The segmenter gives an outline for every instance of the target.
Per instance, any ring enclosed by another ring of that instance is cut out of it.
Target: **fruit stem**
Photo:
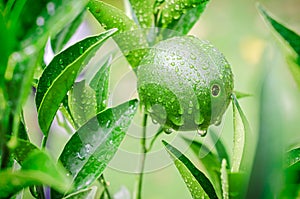
[[[146,131],[148,114],[144,114],[143,118],[143,122],[142,127],[143,127],[142,134],[141,142],[142,150],[142,154],[141,165],[140,172],[138,178],[138,182],[137,197],[135,198],[140,199],[141,199],[142,189],[143,176],[144,172],[145,163],[146,155],[148,151],[146,145]]]

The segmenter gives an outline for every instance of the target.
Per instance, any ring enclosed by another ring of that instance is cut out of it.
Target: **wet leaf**
[[[119,32],[113,37],[116,42],[120,48],[126,58],[133,68],[136,68],[147,51],[146,49],[148,46],[147,41],[144,34],[144,30],[138,28],[138,27],[133,20],[129,19],[123,11],[109,4],[103,2],[99,0],[91,0],[88,5],[89,10],[100,24],[106,29],[117,28],[119,29]]]
[[[92,37],[89,37],[73,45],[54,57],[50,64],[46,67],[39,81],[37,89],[36,99],[36,103],[38,111],[38,118],[41,129],[45,135],[47,135],[51,124],[54,117],[61,103],[66,95],[68,91],[72,86],[76,78],[79,71],[87,62],[86,58],[89,58],[93,52],[97,49],[111,36],[116,32],[116,29],[113,29]]]
[[[57,165],[53,160],[47,153],[40,151],[36,151],[31,153],[28,157],[23,163],[22,169],[18,171],[6,170],[0,172],[0,194],[1,198],[5,198],[11,196],[15,194],[23,188],[30,186],[37,185],[42,185],[42,184],[50,186],[57,190],[61,192],[65,192],[71,187],[70,180],[66,175],[65,170],[61,166]]]
[[[64,199],[89,199],[96,198],[97,196],[97,188],[98,187],[94,186],[86,189],[82,189],[79,191],[71,194],[63,198]]]
[[[130,4],[131,5],[134,12],[134,16],[133,16],[138,22],[141,28],[148,28],[152,26],[153,26],[153,18],[154,20],[153,10],[154,0],[141,1],[139,0],[129,0]]]
[[[22,164],[30,154],[32,152],[38,148],[27,140],[18,139],[17,145],[15,149],[11,152],[14,159],[21,165],[23,165]]]
[[[287,152],[285,160],[285,167],[289,167],[296,164],[300,162],[300,148],[295,148],[297,149],[293,149]]]
[[[94,76],[89,84],[91,88],[95,91],[96,95],[97,113],[101,112],[102,111],[106,108],[109,92],[108,93],[109,87],[109,79],[110,69],[112,58],[112,56],[109,56],[106,62],[105,62]]]
[[[218,196],[220,196],[217,198],[221,198],[222,193],[221,189],[221,185],[220,176],[221,175],[220,171],[221,167],[221,163],[219,160],[218,156],[212,152],[209,148],[198,141],[194,140],[191,140],[187,138],[183,137],[186,142],[190,145],[190,147],[197,157],[199,157],[199,161],[202,163],[206,170],[210,178]]]
[[[69,99],[68,100],[69,105],[72,116],[77,126],[81,126],[90,119],[96,115],[97,104],[96,99],[96,94],[94,90],[88,85],[84,82],[86,81],[84,80],[80,82],[76,82],[73,86],[68,95]]]
[[[55,54],[62,50],[63,48],[71,38],[78,28],[82,22],[84,18],[86,13],[85,10],[77,16],[74,20],[63,28],[55,37],[51,39],[51,43],[52,49]]]
[[[197,199],[204,198],[212,198],[216,199],[218,198],[212,184],[209,180],[204,174],[204,173],[197,169],[187,157],[174,147],[166,142],[164,140],[163,143],[164,144],[167,151],[170,155],[174,162],[178,170],[186,184],[193,198]]]
[[[204,11],[209,0],[166,0],[161,4],[159,5],[158,9],[160,13],[159,19],[157,25],[159,27],[166,29],[162,34],[166,38],[174,36],[186,35],[194,25],[198,21],[200,16]],[[175,31],[169,31],[170,29]]]
[[[235,95],[233,93],[232,95],[233,114],[234,130],[234,144],[233,149],[232,164],[231,171],[234,172],[245,171],[249,171],[251,168],[253,156],[253,148],[254,144],[253,135],[251,131],[249,123],[240,106]]]
[[[91,119],[78,130],[71,138],[66,145],[59,159],[60,159],[65,167],[73,177],[73,181],[75,190],[79,190],[88,186],[96,180],[101,174],[116,152],[126,132],[135,113],[137,105],[137,100],[133,100],[112,108],[108,109],[100,113],[95,117]]]
[[[228,178],[227,167],[226,160],[224,159],[222,160],[221,169],[221,176],[222,192],[222,199],[229,199],[229,183]]]

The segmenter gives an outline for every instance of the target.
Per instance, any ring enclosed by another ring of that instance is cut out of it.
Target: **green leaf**
[[[273,27],[275,31],[279,33],[279,34],[290,46],[297,54],[299,57],[300,55],[300,36],[295,32],[289,29],[280,23],[272,17],[271,16],[266,10],[264,7],[259,4],[257,5],[258,9],[261,14],[269,24]]]
[[[233,113],[234,133],[234,139],[233,154],[231,171],[234,172],[245,171],[249,171],[251,168],[253,157],[253,150],[254,143],[252,131],[251,131],[249,123],[238,102],[236,97],[233,93],[232,96]]]
[[[70,180],[67,176],[65,171],[60,165],[56,165],[52,158],[46,153],[42,151],[33,151],[30,155],[23,163],[22,169],[18,171],[6,170],[0,172],[0,194],[1,198],[9,197],[15,194],[23,188],[30,186],[37,185],[48,185],[61,192],[64,192],[71,188]]]
[[[64,199],[87,199],[96,198],[97,196],[97,188],[98,187],[94,186],[86,189],[82,189],[77,192],[71,194],[63,198]]]
[[[202,172],[198,170],[188,158],[177,149],[171,145],[164,141],[163,140],[163,144],[164,144],[167,151],[170,155],[174,162],[178,170],[185,182],[193,198],[208,198],[212,199],[213,198],[217,199],[218,198],[215,191],[213,186],[207,177]]]
[[[13,149],[13,151],[11,151],[12,155],[17,162],[21,165],[23,165],[22,164],[30,154],[32,152],[38,148],[27,140],[18,139],[16,148]]]
[[[134,16],[133,16],[138,22],[141,28],[148,28],[153,26],[154,25],[153,22],[154,18],[153,11],[154,0],[141,1],[139,0],[129,0],[131,6],[134,12]]]
[[[229,184],[228,177],[227,168],[227,164],[225,159],[222,160],[221,169],[221,176],[222,192],[222,199],[229,199]]]
[[[71,113],[74,120],[78,126],[81,126],[90,119],[96,115],[97,102],[96,101],[96,94],[94,90],[88,85],[84,82],[86,81],[84,80],[80,82],[76,82],[73,86],[68,95],[69,98],[68,101]]]
[[[109,56],[106,62],[105,62],[94,76],[89,84],[91,88],[95,91],[96,94],[97,112],[98,113],[102,111],[106,108],[107,104],[108,97],[109,93],[109,76],[111,67],[112,56]]]
[[[235,172],[229,172],[228,174],[229,192],[229,198],[232,199],[238,199],[245,198],[245,190],[247,190],[247,176],[249,175],[243,172],[233,173]]]
[[[95,117],[91,119],[78,130],[71,138],[66,145],[59,159],[60,159],[65,167],[73,177],[73,182],[76,190],[84,188],[88,186],[96,180],[101,174],[116,152],[125,134],[136,111],[137,104],[137,100],[133,100],[112,108],[108,109],[100,113]]]
[[[230,167],[230,163],[229,156],[225,147],[222,141],[217,135],[216,133],[212,131],[209,135],[210,135],[213,141],[214,144],[215,142],[215,149],[216,147],[217,154],[219,158],[219,162],[221,163],[223,159],[225,159],[228,166],[229,167]]]
[[[251,94],[238,91],[234,91],[234,93],[237,99],[239,99],[254,96]]]
[[[119,33],[114,37],[114,39],[120,48],[126,58],[131,65],[133,69],[137,67],[147,51],[148,44],[146,38],[144,34],[144,30],[138,28],[138,27],[133,20],[129,19],[123,11],[111,5],[99,0],[90,0],[88,6],[89,10],[100,24],[106,29],[117,28],[119,29]]]
[[[62,50],[63,48],[71,38],[78,28],[82,22],[84,18],[86,13],[85,10],[77,16],[74,20],[63,28],[56,36],[51,39],[51,43],[52,49],[55,54]]]
[[[86,58],[90,56],[97,49],[111,36],[116,32],[116,29],[113,29],[92,37],[89,37],[73,45],[54,57],[50,64],[46,67],[39,81],[37,89],[36,99],[36,103],[38,111],[38,119],[41,129],[45,135],[47,135],[51,124],[56,113],[61,103],[66,95],[68,91],[72,86],[76,78],[78,73],[82,67],[86,64]]]
[[[175,36],[186,35],[198,20],[200,16],[204,11],[209,0],[165,0],[157,9],[160,14],[157,26],[166,29],[163,34],[165,38]],[[175,31],[169,31],[170,29]]]
[[[300,148],[295,148],[297,149],[293,149],[287,152],[285,159],[285,167],[289,167],[296,164],[300,162]]]
[[[190,147],[197,157],[199,157],[200,162],[202,163],[206,170],[210,178],[218,196],[220,196],[217,198],[221,198],[221,194],[222,194],[221,190],[221,186],[220,175],[221,164],[217,155],[212,152],[208,147],[199,142],[198,141],[183,137],[183,138],[190,146]]]
[[[293,58],[292,56],[288,56],[287,58],[287,62],[289,66],[289,68],[299,89],[300,89],[300,57],[298,57],[298,59]]]

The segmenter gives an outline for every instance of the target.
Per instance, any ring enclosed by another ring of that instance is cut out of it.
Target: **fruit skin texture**
[[[193,36],[178,36],[162,41],[153,46],[148,53],[143,59],[137,69],[138,84],[138,90],[140,101],[144,106],[146,111],[152,118],[166,129],[171,129],[184,131],[196,129],[206,131],[209,125],[213,124],[217,125],[220,124],[222,117],[230,102],[233,89],[233,75],[229,64],[221,52],[220,52],[207,41],[203,41]]]

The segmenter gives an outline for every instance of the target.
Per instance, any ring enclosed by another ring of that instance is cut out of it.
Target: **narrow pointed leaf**
[[[84,11],[78,15],[74,20],[63,28],[55,37],[51,39],[51,45],[52,49],[55,54],[62,50],[67,43],[71,38],[78,28],[82,22],[85,16],[86,12],[87,11]]]
[[[56,113],[61,103],[66,95],[68,91],[72,86],[76,78],[78,73],[84,64],[86,64],[86,58],[90,56],[94,51],[102,45],[104,41],[105,41],[116,32],[116,29],[112,29],[96,36],[90,37],[83,40],[75,44],[59,54],[55,56],[49,65],[45,69],[39,81],[37,89],[36,99],[36,103],[38,111],[38,118],[41,129],[45,135],[47,135],[51,124]]]
[[[23,163],[22,170],[16,171],[8,170],[0,172],[0,197],[5,198],[11,196],[15,194],[22,189],[29,186],[38,185],[48,185],[61,192],[65,192],[69,189],[71,185],[71,181],[67,176],[65,170],[61,166],[57,165],[49,155],[44,152],[40,151],[34,151]]]
[[[187,138],[184,137],[184,139],[190,146],[190,147],[197,157],[199,157],[199,161],[202,163],[206,170],[210,178],[218,196],[220,196],[217,198],[221,198],[222,193],[221,188],[220,174],[221,164],[217,155],[213,153],[210,149],[201,143],[195,140],[191,140]]]
[[[114,37],[114,39],[120,48],[126,58],[133,68],[136,68],[147,51],[146,49],[148,46],[147,41],[144,35],[144,30],[138,28],[138,27],[133,20],[129,19],[123,11],[111,5],[99,0],[90,0],[88,6],[89,10],[100,24],[106,29],[117,28],[119,29],[119,33]]]
[[[129,0],[135,15],[133,16],[138,22],[141,28],[148,28],[152,26],[153,20],[154,19],[153,10],[154,0],[141,1],[139,0]]]
[[[84,82],[86,81],[84,79],[83,81],[75,83],[69,93],[68,97],[69,97],[68,101],[71,113],[74,120],[77,125],[77,126],[81,126],[90,119],[96,115],[97,104],[96,99],[96,94],[94,90],[88,85]]]
[[[91,119],[78,130],[71,138],[66,145],[60,157],[59,158],[65,167],[73,177],[73,182],[76,190],[84,188],[88,186],[96,180],[101,174],[116,152],[126,132],[135,113],[137,105],[137,100],[133,100],[112,108],[108,109],[100,113],[95,117]]]
[[[91,187],[86,189],[83,189],[77,192],[71,194],[63,198],[64,199],[90,199],[95,198],[97,197],[97,193],[98,191],[96,186]]]
[[[239,99],[254,96],[251,94],[238,91],[234,91],[234,95],[235,94],[237,99]]]
[[[170,155],[174,162],[178,170],[185,182],[191,194],[194,199],[203,198],[217,199],[218,198],[212,184],[209,180],[204,174],[204,173],[197,169],[189,159],[177,149],[171,145],[164,141],[163,142],[165,148]]]
[[[222,160],[221,169],[221,176],[222,192],[222,199],[229,199],[229,185],[228,178],[227,167],[226,160],[224,159]]]
[[[299,57],[300,55],[300,36],[295,32],[291,30],[284,25],[280,23],[271,16],[266,10],[266,9],[262,7],[264,6],[258,5],[258,9],[261,14],[266,20],[274,29],[275,31],[279,33],[279,34],[290,46],[297,54]]]
[[[251,169],[252,162],[254,154],[253,147],[254,145],[253,141],[253,136],[249,123],[240,106],[235,95],[233,93],[232,96],[233,113],[234,129],[234,138],[233,155],[231,171],[234,172],[245,171],[249,171],[249,169]]]
[[[229,168],[230,166],[230,162],[228,153],[221,139],[217,136],[215,132],[212,132],[208,135],[210,135],[213,141],[214,144],[215,142],[215,146],[219,160],[220,164],[224,158],[225,159],[228,166]]]
[[[95,91],[96,95],[97,110],[97,114],[98,113],[102,111],[106,108],[109,92],[108,93],[109,87],[109,81],[110,67],[112,59],[112,56],[110,56],[107,60],[101,67],[98,71],[94,76],[89,84],[91,88]]]
[[[164,34],[163,32],[164,37],[170,37],[178,35],[186,35],[194,25],[198,21],[200,16],[204,11],[209,0],[165,0],[158,9],[160,10],[160,19],[157,25],[160,27],[167,29]],[[170,32],[169,29],[174,30],[173,32]]]

